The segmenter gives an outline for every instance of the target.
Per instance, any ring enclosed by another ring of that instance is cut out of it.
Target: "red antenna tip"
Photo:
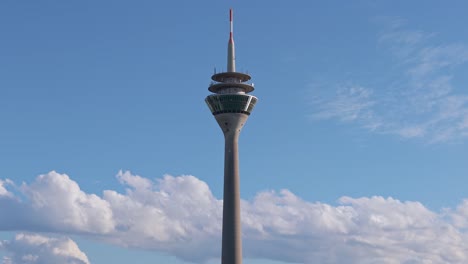
[[[233,37],[233,15],[232,8],[230,8],[230,41],[232,41]]]

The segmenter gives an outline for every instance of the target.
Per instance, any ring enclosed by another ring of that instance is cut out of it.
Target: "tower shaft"
[[[222,243],[222,264],[242,264],[242,249],[241,232],[240,205],[240,182],[238,165],[239,161],[238,156],[238,135],[239,134],[225,137],[225,157],[224,180],[223,214]]]
[[[220,126],[223,130],[225,141],[224,187],[223,208],[222,248],[222,264],[242,264],[241,218],[240,217],[240,188],[239,165],[238,140],[242,126],[244,125],[248,117],[247,115],[239,113],[224,114],[217,115],[216,118]]]

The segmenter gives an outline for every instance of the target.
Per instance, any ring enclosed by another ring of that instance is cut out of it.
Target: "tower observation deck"
[[[227,68],[227,72],[216,73],[211,77],[212,81],[208,89],[212,94],[206,97],[205,101],[216,119],[224,134],[225,142],[224,181],[223,204],[222,250],[222,264],[242,264],[242,249],[241,232],[240,209],[240,188],[239,169],[238,146],[238,140],[241,130],[254,107],[257,101],[257,97],[247,94],[254,90],[253,84],[248,83],[252,76],[244,73],[236,72],[235,65],[235,50],[233,36],[233,17],[231,8],[230,13],[230,35],[228,45]]]
[[[247,95],[254,90],[253,84],[247,83],[251,78],[251,76],[245,73],[236,72],[235,61],[235,49],[233,37],[233,32],[232,9],[230,11],[230,35],[228,43],[227,72],[216,73],[211,77],[212,81],[208,89],[213,95],[208,96],[205,100],[214,116],[224,113],[243,113],[249,116],[257,100],[256,96]]]

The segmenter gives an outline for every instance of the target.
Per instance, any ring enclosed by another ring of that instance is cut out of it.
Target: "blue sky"
[[[3,1],[0,5],[0,216],[0,263],[129,263],[219,263],[220,216],[222,200],[223,144],[222,134],[204,102],[212,73],[226,68],[229,8],[234,7],[234,32],[238,70],[251,73],[256,90],[252,93],[260,99],[240,137],[241,193],[243,201],[244,252],[246,264],[325,263],[467,263],[468,193],[466,189],[468,170],[468,40],[466,11],[468,6],[464,1],[319,1],[270,2],[236,1],[83,1],[74,3],[62,1]]]

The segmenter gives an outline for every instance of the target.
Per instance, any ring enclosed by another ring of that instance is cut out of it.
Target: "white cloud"
[[[424,135],[425,131],[425,130],[424,126],[418,125],[413,125],[415,126],[407,127],[402,127],[398,129],[395,130],[395,133],[405,138],[407,138],[420,137]]]
[[[426,78],[430,74],[434,73],[438,74],[437,70],[438,71],[442,69],[457,66],[466,63],[468,60],[468,49],[466,45],[458,44],[448,44],[450,45],[438,46],[428,46],[424,47],[419,51],[415,58],[414,64],[412,66],[407,72],[414,77],[421,78]]]
[[[108,202],[93,194],[87,194],[81,191],[77,183],[73,181],[66,175],[57,173],[53,171],[45,175],[40,175],[32,185],[23,185],[22,190],[31,200],[31,205],[35,211],[44,211],[48,213],[40,215],[58,229],[73,229],[79,232],[104,233],[111,231],[114,227],[112,212]]]
[[[467,120],[468,116],[468,94],[460,91],[454,87],[457,79],[456,70],[467,68],[468,60],[468,44],[460,43],[434,44],[430,42],[436,38],[437,34],[424,32],[419,30],[412,31],[404,28],[404,21],[400,20],[387,22],[389,27],[379,35],[378,42],[382,49],[393,56],[393,60],[388,62],[388,69],[398,73],[392,76],[392,83],[383,84],[379,77],[375,77],[379,84],[375,87],[359,85],[359,80],[351,80],[354,85],[340,83],[326,85],[327,90],[336,86],[336,95],[327,97],[325,93],[319,91],[325,89],[315,87],[314,92],[316,96],[312,99],[313,111],[312,117],[319,119],[336,119],[340,121],[353,122],[372,131],[387,134],[393,134],[406,138],[422,138],[428,142],[444,142],[465,139],[468,134]],[[366,93],[359,96],[350,92],[344,94],[343,91],[351,91],[355,86]]]
[[[35,234],[29,234],[19,233],[12,241],[4,241],[0,244],[0,248],[6,251],[10,256],[3,258],[3,264],[88,264],[90,263],[86,255],[80,250],[75,242],[68,238],[59,238],[51,237]]]
[[[175,177],[167,175],[155,182],[139,176],[132,175],[128,172],[120,172],[117,176],[121,183],[129,187],[124,195],[113,191],[105,191],[103,197],[112,207],[116,223],[116,231],[108,238],[111,242],[131,247],[157,249],[172,253],[184,259],[201,261],[203,259],[213,258],[217,257],[219,247],[212,244],[217,245],[221,231],[222,203],[213,196],[207,184],[192,176]]]
[[[7,191],[6,187],[5,186],[5,185],[10,184],[11,184],[11,181],[7,179],[7,180],[4,181],[0,179],[0,197],[3,196],[11,197],[12,196],[11,192]]]
[[[0,219],[0,225],[2,229],[13,230],[18,230],[25,226],[32,231],[36,230],[45,231],[60,231],[80,233],[97,233],[104,234],[114,229],[114,225],[112,211],[108,202],[94,194],[87,194],[80,189],[77,183],[73,181],[65,174],[59,174],[53,171],[46,174],[38,176],[32,184],[23,184],[18,190],[27,198],[23,201],[18,197],[10,197],[0,198],[0,205],[6,213]]]
[[[336,205],[306,201],[287,190],[259,192],[252,201],[242,200],[242,219],[245,256],[249,258],[264,258],[289,262],[310,263],[464,263],[468,263],[468,202],[464,201],[457,208],[436,212],[430,210],[420,203],[376,196],[359,198],[341,197]],[[206,183],[192,176],[166,176],[155,181],[126,172],[120,172],[116,177],[127,189],[123,194],[109,189],[100,197],[82,192],[78,185],[66,175],[53,172],[39,176],[32,184],[23,184],[18,190],[23,197],[18,196],[0,199],[1,214],[17,220],[24,216],[30,217],[30,221],[17,221],[14,225],[0,220],[0,230],[48,231],[61,234],[78,233],[89,238],[127,247],[141,248],[164,252],[192,262],[201,263],[210,259],[219,258],[221,229],[222,201],[215,197]],[[84,261],[76,244],[67,240],[47,238],[39,235],[20,235],[12,242],[3,242],[0,247],[9,252],[20,252],[12,255],[12,261],[39,261],[42,256],[37,254],[32,246],[49,249],[57,247],[61,250],[52,250],[58,255],[73,256]],[[30,249],[22,251],[13,249],[14,244],[31,245]],[[110,211],[105,213],[97,212],[97,208]],[[22,205],[21,212],[13,206]],[[45,219],[43,214],[54,215]],[[42,214],[38,214],[37,208],[43,210]],[[95,202],[96,206],[90,206],[89,202]],[[61,202],[52,201],[53,196]],[[47,246],[54,243],[61,246]],[[74,256],[69,252],[78,252]]]
[[[339,207],[320,203],[312,203],[304,201],[287,191],[278,194],[274,193],[260,194],[253,203],[262,230],[268,230],[261,236],[256,236],[246,240],[249,246],[247,251],[259,257],[271,254],[282,260],[303,263],[464,263],[468,261],[466,237],[448,223],[443,221],[441,215],[430,211],[418,202],[403,202],[390,198],[376,197],[355,199],[348,197],[341,198]]]
[[[368,119],[372,118],[371,108],[376,103],[371,100],[372,91],[369,90],[362,87],[353,86],[349,87],[345,87],[341,88],[337,91],[333,100],[326,101],[318,107],[318,111],[311,116],[318,119],[337,118],[341,119],[343,121],[353,121],[359,119]]]
[[[456,227],[464,229],[468,228],[468,199],[466,199],[458,206],[457,206],[456,210],[452,213],[450,215],[452,218],[453,222]]]

